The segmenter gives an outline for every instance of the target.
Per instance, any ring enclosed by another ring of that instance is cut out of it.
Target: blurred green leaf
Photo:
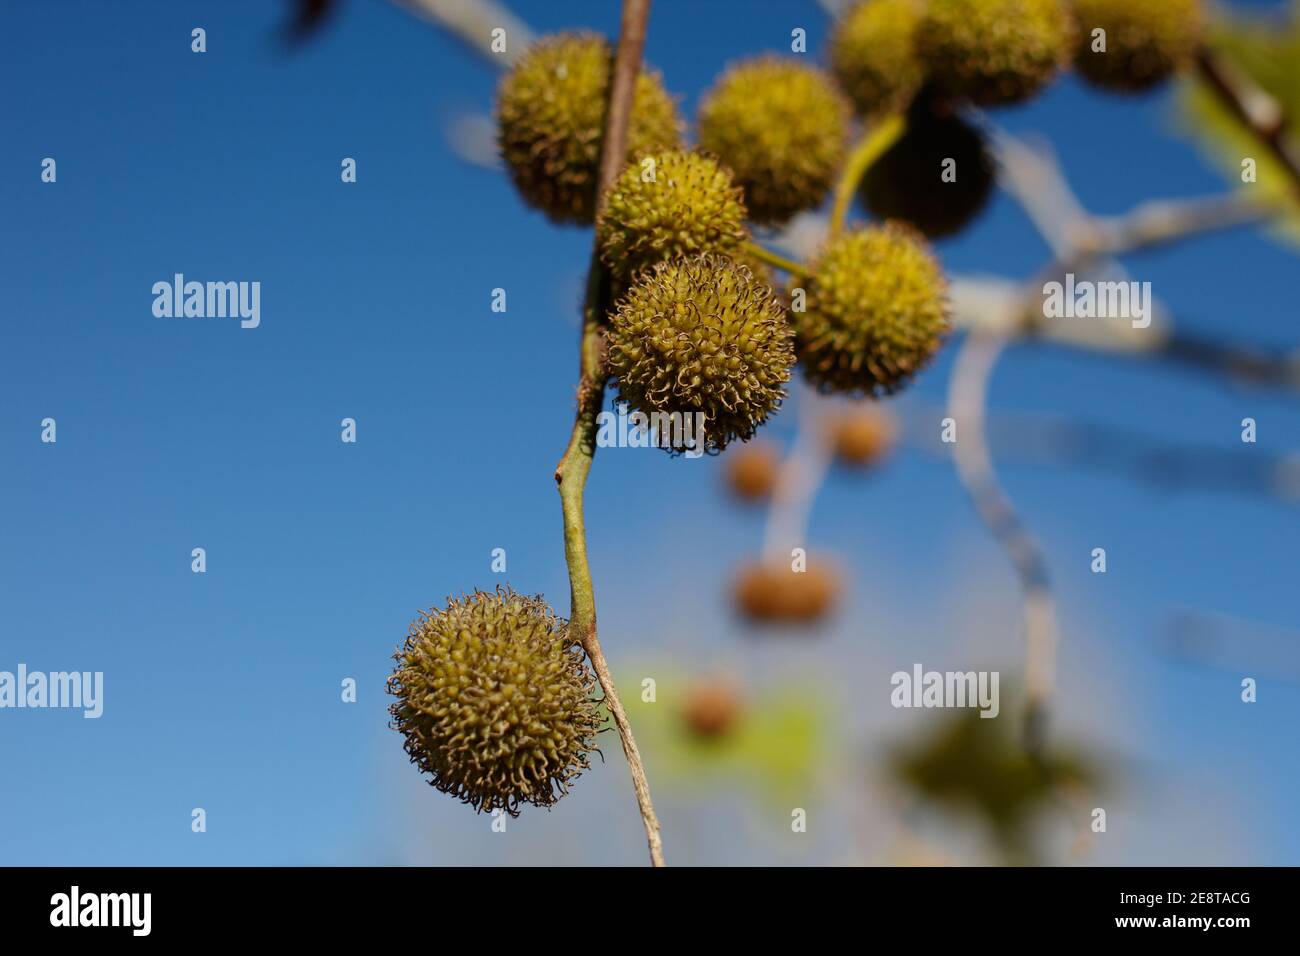
[[[1082,756],[1056,749],[1033,758],[1022,748],[1018,722],[1006,715],[995,719],[983,719],[977,709],[963,709],[938,716],[927,734],[892,752],[889,763],[896,779],[924,801],[945,810],[974,813],[988,824],[1008,862],[1025,863],[1035,859],[1030,841],[1031,825],[1036,815],[1054,802],[1065,787],[1093,787],[1099,785],[1099,775]]]
[[[1293,180],[1282,165],[1200,77],[1193,75],[1183,82],[1180,99],[1183,124],[1237,187],[1250,190],[1252,198],[1290,208],[1291,212],[1281,219],[1273,233],[1288,243],[1300,244],[1300,208]],[[1212,28],[1207,43],[1280,102],[1292,122],[1292,136],[1296,135],[1296,122],[1300,115],[1300,2],[1296,4],[1288,23],[1229,14],[1220,18]],[[1246,156],[1257,160],[1257,183],[1241,183],[1241,162]]]
[[[746,690],[743,708],[732,731],[715,738],[704,738],[690,731],[683,714],[686,694],[694,679],[660,666],[640,669],[656,676],[657,700],[653,703],[642,702],[640,685],[628,686],[621,690],[639,744],[652,764],[656,787],[670,786],[684,789],[716,787],[728,778],[740,779],[757,788],[763,797],[778,802],[806,795],[820,774],[819,769],[827,744],[827,705],[823,695],[794,683]]]

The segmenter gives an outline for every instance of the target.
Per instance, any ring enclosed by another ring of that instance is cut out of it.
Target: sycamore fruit
[[[930,82],[943,95],[987,106],[1017,103],[1031,98],[1050,82],[1068,60],[1072,49],[1073,24],[1064,0],[926,0],[925,11],[916,29],[916,51],[928,68]]]
[[[712,253],[732,257],[747,237],[742,190],[733,183],[730,173],[709,156],[677,150],[647,155],[627,167],[611,187],[597,223],[597,239],[602,259],[618,278],[626,280],[640,270],[666,259]]]
[[[533,45],[500,84],[497,106],[498,144],[505,163],[522,198],[558,223],[591,223],[595,215],[599,166],[613,54],[605,39],[590,33],[566,33],[544,38]],[[638,76],[627,137],[627,158],[633,159],[648,151],[674,147],[680,140],[681,126],[674,102],[664,90],[659,74],[643,69]]]
[[[1202,0],[1074,0],[1077,38],[1074,62],[1080,74],[1088,81],[1102,88],[1120,92],[1145,90],[1163,81],[1190,61],[1201,39],[1204,21]]]
[[[825,196],[843,160],[849,110],[847,102],[826,74],[814,67],[791,60],[766,55],[731,67],[704,99],[699,112],[699,145],[731,170],[737,183],[742,186],[750,220],[763,225],[782,224],[796,213],[817,205]]]
[[[803,571],[794,571],[788,563],[763,561],[744,566],[734,582],[734,597],[737,608],[746,619],[758,624],[811,624],[822,620],[835,605],[840,591],[839,576],[829,564],[823,561],[812,563]]]
[[[923,0],[858,0],[836,24],[829,51],[833,73],[859,113],[865,116],[905,108],[924,81],[924,68],[915,51],[915,30],[924,7]]]
[[[458,798],[480,811],[502,810],[515,816],[523,803],[550,807],[567,791],[571,782],[586,768],[603,722],[594,695],[597,681],[581,647],[540,597],[526,597],[506,588],[491,592],[479,591],[422,615],[412,624],[387,688],[398,699],[390,707],[394,727],[404,735],[406,752],[435,788]]]
[[[748,268],[725,258],[702,256],[662,262],[639,274],[612,314],[607,336],[609,370],[618,387],[619,398],[653,421],[671,422],[674,415],[682,416],[704,428],[703,450],[718,452],[733,440],[748,440],[762,423],[780,407],[795,359],[792,331],[783,308],[768,285],[756,280]],[[672,452],[683,448],[666,445]]]
[[[780,469],[780,457],[775,446],[765,441],[757,440],[732,451],[726,457],[726,479],[727,485],[734,497],[743,503],[757,503],[769,499],[775,487]]]
[[[837,462],[849,468],[858,469],[877,466],[892,448],[896,440],[896,427],[893,417],[882,409],[865,404],[837,414],[831,418],[827,439]]]
[[[934,105],[919,101],[909,112],[907,127],[902,136],[870,166],[860,182],[858,195],[864,207],[878,220],[896,219],[906,221],[930,239],[953,235],[970,223],[988,204],[995,182],[995,165],[982,132],[951,111],[937,112]]]
[[[924,241],[911,228],[892,222],[880,226],[872,225],[831,238],[811,267],[805,312],[794,312],[800,360],[807,380],[822,391],[875,396],[890,394],[904,386],[937,352],[950,328],[946,279]]]

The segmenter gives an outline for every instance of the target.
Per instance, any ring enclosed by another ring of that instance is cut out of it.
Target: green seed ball
[[[768,285],[757,281],[747,267],[715,256],[665,261],[639,275],[613,315],[608,333],[609,368],[622,401],[654,421],[656,416],[703,416],[703,450],[717,452],[734,439],[748,440],[781,403],[794,361],[793,333],[784,310]],[[683,444],[672,445],[666,429],[660,429],[661,439],[670,452],[683,450]]]
[[[710,253],[733,255],[747,238],[742,190],[733,183],[730,173],[708,156],[677,150],[647,156],[628,166],[611,187],[597,225],[597,236],[602,258],[618,278],[629,278],[638,271],[666,259]]]
[[[1142,91],[1160,83],[1189,62],[1200,42],[1204,23],[1202,0],[1074,0],[1077,33],[1075,64],[1083,78],[1100,87],[1117,92]],[[1094,49],[1101,40],[1092,33],[1098,29],[1104,30],[1105,50]]]
[[[870,226],[831,238],[812,267],[807,286],[806,311],[792,313],[798,337],[799,355],[807,380],[822,391],[877,396],[893,393],[905,385],[936,353],[950,329],[946,279],[923,240],[907,226],[894,222]]]
[[[929,238],[938,238],[959,232],[984,209],[992,194],[996,169],[982,133],[956,114],[938,115],[926,107],[911,110],[905,134],[872,164],[860,183],[859,197],[867,210],[879,220],[895,219],[905,221]]]
[[[730,169],[743,190],[750,220],[767,226],[783,223],[796,213],[817,205],[825,196],[844,157],[849,107],[826,74],[810,65],[766,55],[730,68],[703,100],[699,113],[699,145]]]
[[[567,33],[544,38],[533,45],[501,83],[497,102],[498,144],[517,189],[528,204],[540,209],[557,223],[591,223],[595,217],[597,184],[613,55],[605,39],[586,33]],[[642,70],[638,76],[627,137],[627,156],[629,160],[644,152],[675,147],[680,141],[681,124],[672,99],[664,90],[658,73]]]
[[[830,59],[834,74],[860,114],[866,115],[901,109],[906,106],[924,81],[924,68],[915,51],[914,36],[923,8],[923,0],[859,0],[836,25],[830,47]]]
[[[527,597],[500,587],[495,593],[478,591],[424,614],[412,624],[387,688],[397,699],[390,707],[394,727],[404,735],[406,753],[437,790],[453,795],[480,811],[503,810],[515,816],[523,803],[550,807],[567,791],[570,783],[587,767],[602,721],[594,695],[596,679],[581,647],[540,597]]]
[[[989,106],[1017,103],[1031,98],[1050,82],[1069,58],[1073,39],[1072,20],[1063,0],[929,0],[916,32],[916,50],[929,69],[931,82],[943,94]]]

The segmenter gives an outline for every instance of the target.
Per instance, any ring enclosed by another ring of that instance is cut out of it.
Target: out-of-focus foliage
[[[993,838],[1009,863],[1030,863],[1036,859],[1031,830],[1038,815],[1054,803],[1066,789],[1092,789],[1102,782],[1090,759],[1079,753],[1058,748],[1034,757],[1027,752],[1017,734],[1023,724],[1014,719],[1004,696],[1003,712],[996,718],[984,719],[976,708],[963,708],[954,713],[943,712],[933,720],[927,733],[899,747],[890,755],[889,766],[895,778],[923,801],[940,809],[974,814],[990,828]]]
[[[728,732],[710,737],[693,732],[688,715],[689,696],[697,682],[666,665],[639,667],[640,672],[656,676],[656,702],[642,702],[640,685],[627,685],[620,688],[639,742],[653,768],[656,791],[669,788],[707,792],[731,780],[766,800],[785,803],[794,798],[805,799],[821,773],[823,758],[831,746],[830,702],[810,688],[792,682],[743,690],[743,706]]]
[[[1293,244],[1300,244],[1300,200],[1295,183],[1282,165],[1240,120],[1225,107],[1203,80],[1195,78],[1184,81],[1182,99],[1184,123],[1206,150],[1223,167],[1229,179],[1261,201],[1288,205],[1292,211],[1280,224],[1276,234]],[[1300,115],[1300,0],[1297,0],[1286,22],[1243,17],[1221,17],[1211,26],[1207,42],[1276,99],[1294,123]],[[1257,161],[1257,183],[1241,183],[1241,162],[1247,156]]]

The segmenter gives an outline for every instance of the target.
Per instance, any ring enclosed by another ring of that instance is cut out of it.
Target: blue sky
[[[450,116],[490,110],[497,75],[488,63],[390,3],[354,0],[316,41],[293,53],[276,43],[281,6],[257,2],[18,3],[0,13],[0,73],[10,125],[0,160],[4,313],[0,365],[0,669],[104,671],[105,715],[94,721],[63,711],[0,711],[0,863],[170,864],[572,861],[639,862],[640,839],[619,757],[595,769],[553,813],[525,814],[509,851],[469,811],[424,787],[385,724],[390,657],[416,611],[461,590],[497,585],[489,553],[507,548],[510,584],[568,606],[557,500],[551,475],[571,425],[576,362],[576,303],[591,238],[525,209],[505,176],[458,160],[443,134]],[[1295,744],[1300,688],[1264,680],[1256,706],[1237,701],[1238,672],[1195,668],[1161,656],[1156,641],[1171,609],[1193,608],[1286,627],[1300,623],[1295,506],[1262,499],[1175,493],[1109,476],[1006,466],[1000,470],[1009,493],[1045,545],[1059,589],[1063,625],[1061,734],[1079,734],[1140,769],[1126,795],[1148,833],[1131,833],[1106,862],[1300,862],[1300,763]],[[811,538],[850,562],[853,594],[830,635],[799,654],[750,648],[724,601],[730,568],[759,545],[760,525],[729,508],[719,492],[719,460],[671,460],[647,449],[599,454],[586,500],[604,643],[617,669],[649,657],[691,666],[766,654],[760,670],[792,665],[848,699],[924,654],[969,647],[972,659],[1015,667],[1016,582],[973,515],[948,464],[908,450],[867,485],[835,475],[813,510]],[[1255,416],[1262,450],[1289,451],[1300,441],[1297,396],[1239,388],[1174,368],[1022,345],[1006,356],[993,384],[992,409],[1068,414],[1246,455],[1237,422]],[[1099,97],[1067,78],[1029,106],[996,114],[1007,129],[1050,137],[1079,196],[1094,212],[1121,213],[1143,199],[1217,193],[1226,185],[1174,121],[1167,92],[1132,100]],[[1128,261],[1187,328],[1282,348],[1296,347],[1295,253],[1259,233],[1235,230]],[[784,47],[794,25],[822,50],[828,21],[815,3],[661,3],[654,7],[647,53],[687,112],[727,62]],[[1048,253],[1018,208],[1002,194],[974,228],[938,248],[949,271],[1029,277]],[[153,317],[151,285],[174,275],[262,282],[261,325]],[[516,11],[539,33],[578,25],[614,32],[613,3],[516,4]],[[746,859],[698,805],[666,795],[665,830],[700,828],[701,859]],[[942,401],[952,348],[916,384],[917,396]],[[1101,543],[1111,556],[1105,578],[1087,573],[1088,552]],[[357,158],[359,182],[339,183],[342,157]],[[207,809],[209,832],[190,833],[190,808]],[[209,53],[190,53],[192,27],[206,27]],[[358,680],[358,703],[339,702],[341,679]],[[58,183],[39,182],[45,156],[58,159]],[[343,417],[358,421],[357,444],[338,440]],[[494,287],[508,289],[508,313],[489,311]],[[190,573],[192,548],[206,548],[208,573]],[[58,444],[39,441],[45,417],[58,420]],[[865,708],[843,724],[883,727]],[[790,414],[772,424],[776,438],[790,437]]]

